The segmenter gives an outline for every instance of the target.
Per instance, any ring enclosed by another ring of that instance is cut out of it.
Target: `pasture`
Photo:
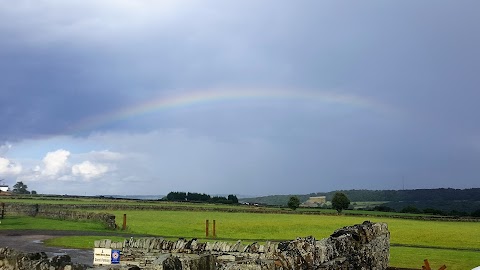
[[[275,240],[288,240],[300,237],[312,235],[318,239],[327,237],[335,230],[341,227],[361,223],[366,220],[387,223],[391,234],[391,266],[415,268],[420,269],[424,259],[428,258],[434,268],[438,269],[442,264],[446,264],[449,269],[471,269],[476,266],[480,265],[480,227],[478,222],[426,221],[386,217],[380,214],[368,216],[326,215],[301,214],[301,211],[277,213],[228,212],[224,211],[237,206],[224,206],[192,204],[179,204],[186,206],[188,210],[173,211],[167,210],[122,210],[108,211],[116,216],[116,222],[121,226],[123,214],[127,214],[127,232],[133,234],[144,234],[160,236],[174,239],[180,237],[205,239],[205,220],[216,221],[216,231],[217,239],[232,241],[240,239],[245,242]],[[0,229],[39,228],[59,228],[65,230],[102,230],[101,225],[85,222],[71,222],[22,217],[9,217],[1,224]],[[102,239],[102,237],[66,237],[50,240],[48,244],[73,247],[92,248],[94,239]],[[192,211],[192,207],[209,208],[209,211]],[[141,204],[159,205],[157,202],[145,202]],[[139,204],[139,202],[125,202],[129,204]],[[83,203],[93,203],[87,200]],[[94,202],[101,204],[101,200]]]
[[[361,223],[366,220],[374,222],[384,222],[388,224],[391,235],[391,242],[395,244],[457,248],[475,248],[480,249],[480,227],[478,223],[464,222],[439,222],[379,217],[372,217],[312,215],[291,214],[204,212],[176,211],[130,211],[108,211],[117,216],[117,223],[121,223],[123,214],[127,214],[127,223],[129,231],[134,233],[158,235],[174,237],[179,236],[201,238],[205,236],[205,219],[216,220],[217,228],[217,237],[224,239],[262,240],[283,240],[294,239],[295,237],[312,235],[318,239],[327,237],[335,230],[341,227]]]
[[[114,211],[113,213],[121,220],[123,214],[127,214],[128,231],[136,233],[149,234],[171,237],[205,238],[205,219],[216,220],[217,238],[234,241],[239,239],[251,241],[287,240],[302,236],[312,235],[318,239],[327,237],[335,230],[341,227],[361,223],[366,220],[387,223],[391,234],[391,266],[402,267],[421,268],[424,259],[428,258],[432,264],[446,264],[449,269],[470,269],[480,264],[480,227],[478,223],[466,222],[425,221],[382,217],[378,216],[372,217],[340,216],[284,214],[236,213],[213,212],[155,211]]]

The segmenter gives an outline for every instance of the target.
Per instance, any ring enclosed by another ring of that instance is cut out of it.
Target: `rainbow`
[[[383,112],[388,110],[387,106],[373,100],[353,95],[339,94],[333,92],[277,89],[273,90],[259,89],[207,89],[209,90],[190,91],[190,92],[167,96],[163,96],[114,111],[84,119],[80,122],[72,127],[68,133],[78,133],[88,131],[106,124],[120,121],[160,111],[196,105],[210,105],[214,103],[227,102],[241,102],[259,100],[263,100],[267,101],[274,100],[316,102],[320,105],[323,104],[332,104],[348,106]]]

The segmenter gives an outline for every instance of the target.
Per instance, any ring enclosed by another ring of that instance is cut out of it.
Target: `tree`
[[[231,203],[236,204],[238,203],[238,199],[236,195],[230,194],[229,196],[228,194],[227,200],[233,202]]]
[[[341,213],[343,209],[348,209],[349,205],[350,205],[350,201],[347,196],[343,193],[339,192],[336,192],[332,200],[332,207],[339,213]]]
[[[475,210],[477,211],[472,212],[471,216],[474,217],[480,217],[480,209]]]
[[[211,199],[209,195],[205,194],[196,193],[188,192],[186,196],[186,200],[188,201],[192,201],[201,202],[201,201],[205,202],[210,200]]]
[[[373,207],[374,212],[375,211],[388,212],[395,212],[395,209],[392,208],[384,205],[380,205]]]
[[[406,207],[405,207],[400,211],[403,213],[417,213],[417,214],[421,213],[421,209],[420,211],[417,207],[410,205]]]
[[[31,193],[27,190],[28,186],[21,181],[19,182],[17,182],[13,187],[13,193],[18,194],[29,194]]]
[[[185,201],[187,196],[186,192],[169,192],[171,193],[167,194],[167,200],[170,201]]]
[[[295,196],[291,196],[289,200],[287,205],[290,209],[295,210],[299,207],[300,203],[299,198]]]

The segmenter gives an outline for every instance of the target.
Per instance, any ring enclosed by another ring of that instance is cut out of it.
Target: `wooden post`
[[[126,230],[127,224],[127,216],[125,213],[123,216],[123,221],[122,230]]]
[[[2,208],[1,213],[1,219],[4,219],[5,207],[5,203],[2,202],[1,204]]]
[[[425,269],[427,270],[431,270],[431,268],[429,264],[428,259],[425,259],[424,261]]]
[[[206,223],[205,231],[206,233],[206,238],[210,237],[209,236],[209,221],[207,218]]]
[[[428,259],[425,259],[424,262],[424,266],[422,266],[422,270],[431,270],[430,263],[429,265]],[[438,269],[441,270],[445,270],[447,267],[444,265],[443,265]]]
[[[213,220],[213,238],[216,238],[216,220]]]

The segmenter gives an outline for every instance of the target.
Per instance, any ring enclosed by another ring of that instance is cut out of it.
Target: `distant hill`
[[[425,189],[403,190],[344,190],[306,194],[282,195],[273,195],[261,197],[245,198],[240,199],[242,202],[257,203],[261,204],[282,206],[286,205],[291,195],[292,196],[297,196],[301,202],[305,202],[310,196],[326,196],[327,201],[331,201],[331,200],[336,192],[342,192],[346,194],[349,199],[353,202],[381,201],[384,202],[403,202],[408,204],[408,202],[418,202],[439,201],[437,202],[452,201],[475,202],[480,201],[480,188],[462,189],[440,188],[438,189]]]

